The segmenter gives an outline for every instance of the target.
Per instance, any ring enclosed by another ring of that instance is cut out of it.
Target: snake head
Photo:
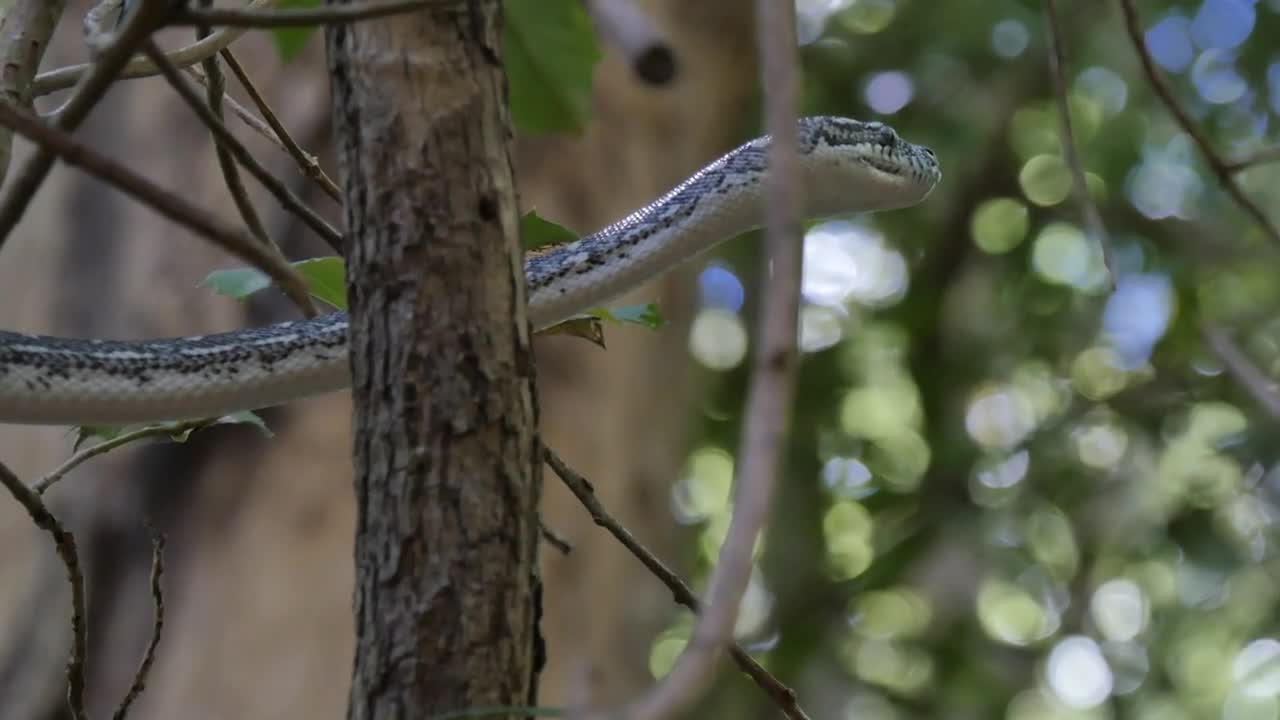
[[[933,150],[903,139],[889,126],[880,122],[866,122],[834,116],[818,116],[800,119],[798,141],[810,213],[817,216],[899,208],[916,204],[925,198],[942,177],[938,162]]]

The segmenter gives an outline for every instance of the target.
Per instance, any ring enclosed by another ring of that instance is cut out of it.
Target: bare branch
[[[31,84],[65,5],[65,0],[15,0],[0,15],[0,64],[5,70],[0,76],[0,99],[30,109],[32,99]],[[13,136],[11,130],[0,130],[0,183],[6,178],[11,157]]]
[[[29,114],[0,100],[0,124],[10,128],[34,142],[45,152],[85,171],[91,175],[123,191],[167,217],[190,228],[233,255],[255,266],[272,278],[287,296],[309,316],[314,316],[315,310],[305,284],[294,268],[250,235],[133,172],[127,168],[78,143],[65,133],[48,126]]]
[[[1216,356],[1235,379],[1273,419],[1280,420],[1280,393],[1277,389],[1277,383],[1261,371],[1236,345],[1222,328],[1207,322],[1200,327],[1202,335]]]
[[[36,493],[42,495],[74,469],[90,459],[124,445],[143,439],[154,437],[172,437],[213,424],[217,419],[203,419],[173,424],[151,425],[130,432],[124,433],[76,452],[59,466],[44,476],[32,486]]]
[[[266,170],[199,98],[195,90],[179,70],[170,62],[153,42],[149,40],[143,44],[143,52],[160,70],[170,84],[212,132],[218,144],[226,147],[235,157],[279,202],[286,210],[296,215],[340,254],[343,246],[343,236],[312,210],[283,183]]]
[[[304,174],[316,182],[331,198],[340,203],[342,199],[341,191],[323,170],[315,156],[305,151],[299,146],[268,104],[230,49],[224,49],[221,55],[241,85],[262,114],[263,118],[273,132],[265,133],[274,141],[280,144],[295,160]]]
[[[675,77],[677,69],[674,51],[665,37],[635,5],[632,0],[587,0],[588,8],[602,39],[619,50],[640,79],[652,85],[665,85]]]
[[[184,68],[197,64],[228,46],[246,32],[247,28],[232,28],[221,29],[208,38],[168,53],[167,56],[174,65]],[[33,97],[38,97],[74,86],[92,68],[92,64],[76,64],[36,75],[32,90]],[[135,78],[153,76],[159,72],[155,65],[145,58],[132,58],[119,73],[120,78]],[[246,9],[265,8],[275,4],[279,0],[252,0]]]
[[[0,482],[25,509],[37,527],[47,532],[53,540],[56,551],[66,570],[72,591],[72,651],[67,664],[68,688],[68,706],[74,719],[83,720],[87,718],[84,702],[85,678],[85,665],[87,654],[87,621],[85,588],[75,538],[48,509],[38,494],[21,482],[8,467],[0,462]]]
[[[272,240],[249,196],[231,151],[222,143],[217,141],[217,136],[215,132],[215,153],[226,186],[246,226],[252,234],[282,256],[279,246]],[[207,104],[210,113],[220,124],[224,120],[223,105],[226,83],[218,61],[218,56],[214,55],[202,62],[202,66],[207,81],[205,85]],[[201,40],[209,34],[208,28],[199,28],[197,32]]]
[[[438,7],[444,9],[461,9],[465,6],[463,0],[369,0],[358,4],[328,6],[304,9],[263,10],[230,8],[179,8],[174,10],[169,20],[170,25],[217,25],[244,28],[266,28],[299,27],[346,23],[410,12],[429,7]]]
[[[238,102],[232,95],[224,95],[223,100],[225,106],[249,128],[271,142],[280,149],[294,157],[295,162],[300,165],[304,175],[318,183],[323,191],[338,203],[342,202],[341,193],[330,177],[324,172],[315,156],[297,146],[301,156],[293,155],[288,146],[268,123]],[[201,71],[194,67],[186,69],[186,73],[202,86],[207,87],[208,80]],[[223,60],[229,56],[224,54]],[[228,67],[233,67],[229,61]]]
[[[137,47],[159,26],[168,8],[168,0],[138,0],[137,5],[114,41],[104,48],[88,73],[83,76],[55,121],[55,126],[62,131],[71,131],[78,127],[97,103],[117,76]],[[25,162],[0,205],[0,248],[17,224],[53,165],[54,155],[48,148],[42,147]]]
[[[145,651],[130,687],[113,715],[113,720],[125,720],[131,706],[145,689],[147,677],[156,656],[156,651],[162,635],[165,616],[165,608],[161,582],[163,574],[163,555],[165,544],[165,537],[151,528],[152,540],[152,562],[149,582],[153,605],[153,623],[150,641]]]
[[[675,602],[695,612],[700,612],[701,602],[685,582],[641,543],[605,509],[596,496],[592,484],[568,465],[550,448],[543,445],[544,459],[586,509],[596,524],[610,533],[671,591]],[[742,672],[747,675],[768,695],[788,720],[808,720],[808,716],[798,704],[795,692],[772,675],[751,657],[740,645],[734,643],[729,646],[729,653]]]
[[[767,125],[770,132],[768,194],[766,212],[766,240],[769,262],[765,264],[757,344],[737,467],[736,496],[730,526],[708,586],[706,609],[699,615],[689,641],[669,675],[638,705],[637,718],[655,719],[675,716],[691,705],[713,678],[717,659],[731,640],[740,602],[752,574],[754,545],[769,514],[775,481],[790,422],[793,399],[801,265],[801,249],[796,140],[798,92],[795,39],[795,8],[791,0],[757,0],[757,29],[762,64]]]
[[[1252,155],[1230,163],[1227,166],[1230,171],[1234,173],[1259,165],[1275,162],[1280,162],[1280,146],[1276,146],[1261,150]]]
[[[1280,231],[1256,203],[1249,198],[1235,180],[1232,167],[1219,157],[1209,141],[1197,127],[1192,119],[1176,100],[1166,80],[1157,68],[1146,47],[1137,13],[1131,0],[1119,0],[1128,34],[1148,80],[1153,89],[1182,130],[1190,136],[1200,151],[1204,159],[1226,191],[1247,214],[1251,216],[1273,243],[1280,245]]]
[[[1047,29],[1048,64],[1056,95],[1060,126],[1060,139],[1064,156],[1072,173],[1074,191],[1091,238],[1101,249],[1104,264],[1108,271],[1110,288],[1114,290],[1116,283],[1116,272],[1110,239],[1097,208],[1089,192],[1086,178],[1074,140],[1064,65],[1061,35],[1054,0],[1041,0]]]

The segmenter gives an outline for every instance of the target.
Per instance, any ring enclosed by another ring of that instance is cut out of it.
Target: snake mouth
[[[905,174],[902,164],[877,157],[862,157],[860,159],[863,164],[890,175],[897,177],[903,177]]]
[[[871,155],[860,157],[859,161],[864,165],[898,179],[929,185],[936,183],[938,179],[936,168],[923,167],[909,156],[896,159]]]

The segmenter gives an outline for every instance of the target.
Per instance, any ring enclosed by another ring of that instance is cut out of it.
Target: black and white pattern
[[[336,313],[312,319],[207,336],[141,341],[77,340],[0,331],[0,423],[63,424],[117,424],[216,416],[239,410],[261,408],[348,386],[347,315]],[[572,243],[530,254],[525,263],[531,321],[535,328],[547,327],[605,302],[732,237],[759,226],[770,138],[766,136],[743,144],[707,166],[658,199],[611,225]],[[933,151],[903,140],[886,124],[833,117],[809,117],[799,121],[797,143],[805,213],[811,217],[885,210],[913,205],[926,197],[941,177]]]

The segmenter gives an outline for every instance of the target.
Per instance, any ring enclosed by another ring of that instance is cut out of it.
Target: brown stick
[[[1233,176],[1234,169],[1218,155],[1207,138],[1198,128],[1188,113],[1176,100],[1166,80],[1157,68],[1146,47],[1136,10],[1131,0],[1119,0],[1128,34],[1150,84],[1178,125],[1191,137],[1209,166],[1225,190],[1247,214],[1251,216],[1268,238],[1275,244],[1280,245],[1280,231],[1259,206],[1246,195]]]

